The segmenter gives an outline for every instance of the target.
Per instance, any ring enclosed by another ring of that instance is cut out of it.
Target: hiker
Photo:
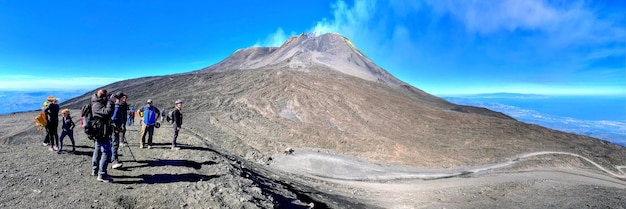
[[[142,107],[139,111],[139,114],[143,116],[143,122],[141,130],[141,135],[140,148],[144,148],[146,134],[148,134],[148,144],[147,149],[151,149],[152,145],[153,135],[156,122],[159,119],[160,115],[160,110],[154,106],[152,104],[152,100],[148,99],[146,105]]]
[[[92,113],[97,131],[95,135],[94,149],[92,159],[92,175],[97,176],[97,181],[110,182],[113,180],[108,175],[107,170],[108,162],[110,161],[111,151],[110,138],[112,131],[110,126],[111,122],[110,120],[114,104],[108,101],[107,96],[107,92],[105,89],[101,89],[95,94],[91,96],[91,103]]]
[[[60,110],[59,105],[55,103],[55,98],[52,96],[48,96],[47,100],[49,104],[42,110],[46,113],[47,121],[46,130],[48,134],[48,138],[50,143],[49,151],[58,151],[59,140],[58,131],[58,126],[59,118],[58,120],[59,108]]]
[[[134,106],[132,106],[131,105],[130,110],[128,114],[127,123],[128,126],[132,126],[133,122],[134,124],[135,113]]]
[[[164,120],[166,116],[166,112],[164,110],[161,114],[161,122],[164,122]]]
[[[176,142],[179,132],[181,128],[183,116],[181,109],[182,107],[182,101],[179,99],[175,101],[174,109],[171,115],[172,124],[173,128],[173,137],[171,150],[180,150],[180,147],[176,146]]]
[[[43,143],[43,146],[49,146],[50,144],[49,132],[47,128],[47,123],[44,125],[45,135]],[[46,101],[42,104],[41,110],[41,114],[43,114],[44,115],[43,120],[47,122],[47,116],[47,115],[44,110],[48,105],[48,103],[50,102]]]
[[[63,118],[62,123],[62,132],[59,141],[59,147],[58,154],[61,154],[63,147],[63,140],[65,136],[69,137],[72,143],[72,149],[71,153],[75,153],[75,142],[73,134],[73,130],[75,126],[75,124],[72,120],[71,118],[69,109],[63,109],[61,112]]]
[[[127,142],[125,140],[126,124],[128,106],[126,102],[127,96],[121,92],[117,92],[113,97],[115,104],[112,119],[113,132],[112,139],[112,168],[115,169],[122,167],[122,164],[118,156],[118,151],[121,140],[123,144]]]

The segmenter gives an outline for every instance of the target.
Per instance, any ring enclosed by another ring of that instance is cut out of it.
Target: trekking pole
[[[131,148],[130,147],[127,142],[125,136],[123,137],[123,141],[126,145],[127,148],[128,146],[129,152],[130,152],[132,157],[134,161],[138,161],[136,160]]]

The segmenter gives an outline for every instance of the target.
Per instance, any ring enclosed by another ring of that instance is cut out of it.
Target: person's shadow
[[[143,183],[148,184],[181,182],[190,182],[205,181],[220,176],[216,175],[205,175],[194,173],[187,173],[185,174],[144,174],[136,176],[118,176],[110,175],[115,179],[129,179],[120,181],[116,180],[112,183],[125,184],[139,184]],[[133,161],[140,165],[125,166],[118,170],[126,171],[130,171],[137,168],[167,166],[181,166],[196,169],[200,169],[204,165],[212,165],[217,163],[212,161],[198,162],[187,160],[153,160]]]
[[[191,182],[206,181],[220,176],[218,175],[205,175],[193,173],[188,173],[184,174],[144,174],[136,176],[116,176],[110,175],[114,179],[113,183],[122,184],[158,184],[163,183],[186,182]],[[119,179],[129,179],[127,180],[117,180]]]
[[[195,170],[199,169],[204,165],[211,165],[216,164],[216,162],[210,161],[201,162],[201,163],[193,161],[187,160],[163,160],[157,159],[159,160],[150,160],[128,161],[131,162],[135,162],[141,165],[128,166],[124,166],[118,170],[126,171],[130,171],[136,168],[150,167],[171,166],[182,166],[197,169]]]

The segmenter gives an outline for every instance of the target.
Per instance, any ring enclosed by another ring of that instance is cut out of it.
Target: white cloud
[[[259,46],[266,47],[278,47],[282,45],[290,36],[294,36],[296,33],[292,31],[289,35],[285,33],[283,29],[282,28],[278,28],[276,32],[273,33],[268,35],[264,41],[257,41],[254,46],[259,47]]]
[[[503,31],[514,32],[520,30],[539,31],[545,34],[549,39],[546,43],[565,45],[593,44],[611,42],[623,42],[625,31],[621,22],[620,17],[602,17],[602,14],[584,1],[571,1],[564,4],[558,4],[543,0],[529,0],[475,1],[437,0],[429,0],[428,4],[438,13],[443,16],[448,14],[463,23],[469,32],[487,35]]]
[[[314,34],[318,35],[326,33],[335,32],[339,33],[347,37],[352,37],[367,30],[367,28],[376,12],[376,0],[369,0],[355,1],[353,7],[349,7],[343,0],[339,0],[334,4],[332,5],[333,13],[333,19],[324,19],[318,22],[312,30]]]

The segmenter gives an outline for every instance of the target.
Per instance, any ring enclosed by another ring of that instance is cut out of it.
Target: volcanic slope
[[[104,87],[112,91],[121,90],[130,95],[129,101],[139,107],[150,97],[159,108],[170,109],[174,100],[179,98],[185,101],[185,115],[186,127],[206,136],[227,136],[229,140],[220,140],[215,143],[234,153],[259,162],[266,162],[273,155],[288,147],[316,149],[355,157],[374,162],[434,168],[464,166],[501,162],[521,154],[539,151],[552,151],[569,152],[588,157],[610,169],[626,161],[626,148],[590,137],[571,134],[519,122],[506,115],[481,108],[453,104],[424,92],[397,79],[376,65],[351,44],[349,40],[337,34],[327,34],[315,37],[303,35],[291,38],[279,48],[256,47],[239,50],[221,62],[201,70],[184,74],[134,79],[114,83]],[[79,108],[92,92],[65,102],[65,106]],[[582,160],[573,159],[563,163],[579,166],[589,166]]]

